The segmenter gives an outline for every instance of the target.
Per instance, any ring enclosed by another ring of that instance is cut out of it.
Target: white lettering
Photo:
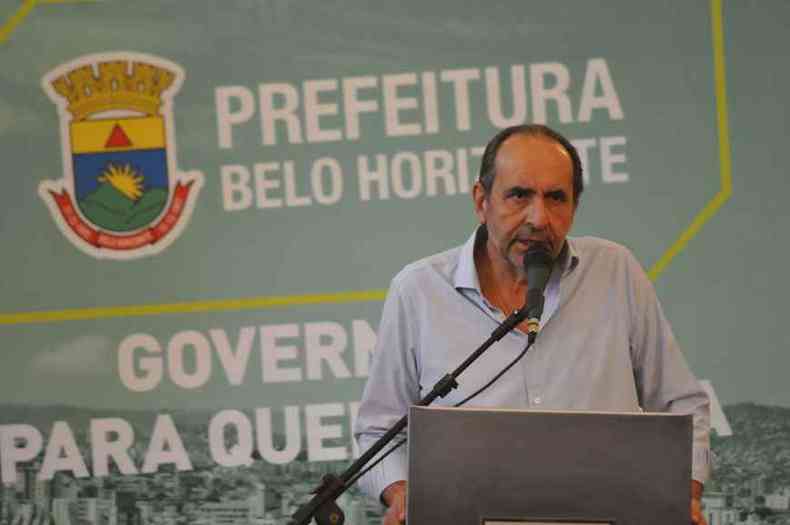
[[[241,385],[244,378],[256,331],[254,327],[244,327],[240,329],[237,347],[235,352],[231,347],[228,337],[224,330],[218,329],[213,329],[208,332],[225,371],[227,377],[230,384],[235,385]]]
[[[571,141],[572,145],[576,148],[581,162],[583,173],[583,181],[585,184],[589,183],[590,177],[589,170],[591,165],[589,161],[589,152],[590,148],[595,148],[597,143],[596,139],[576,139]]]
[[[424,127],[425,134],[436,134],[439,130],[438,95],[436,77],[435,73],[431,72],[424,72],[421,76],[421,80],[423,89]]]
[[[312,203],[312,199],[307,196],[298,196],[296,188],[296,177],[294,167],[294,163],[291,161],[285,161],[283,165],[285,177],[285,203],[287,207],[298,207],[307,206]]]
[[[311,188],[316,201],[320,204],[325,205],[332,205],[337,203],[341,199],[343,190],[343,183],[342,170],[339,163],[334,158],[328,157],[318,159],[314,162],[310,174]],[[328,178],[324,176],[328,174]],[[328,179],[329,183],[325,183]]]
[[[122,474],[127,475],[138,474],[137,470],[128,452],[134,443],[134,433],[130,424],[125,420],[118,418],[91,419],[90,428],[90,440],[92,447],[92,468],[94,477],[103,477],[109,475],[109,460],[113,460]]]
[[[251,177],[249,172],[246,167],[239,165],[227,165],[221,167],[221,181],[223,197],[223,208],[227,211],[237,211],[247,209],[252,203],[253,195],[249,185]]]
[[[398,88],[405,87],[415,86],[417,82],[417,76],[413,73],[403,73],[405,74],[385,75],[382,77],[385,114],[385,127],[387,136],[400,136],[419,135],[421,132],[421,127],[419,123],[402,123],[400,113],[404,110],[416,109],[418,105],[417,99],[413,97],[398,96]]]
[[[257,163],[254,167],[256,194],[256,203],[258,208],[262,209],[282,207],[282,199],[270,197],[267,193],[271,190],[277,190],[280,186],[280,181],[275,179],[267,179],[267,173],[275,171],[279,169],[279,163]]]
[[[296,338],[299,334],[298,324],[283,324],[264,326],[260,327],[262,359],[262,378],[265,383],[297,382],[302,380],[302,371],[298,368],[286,368],[282,366],[282,362],[296,359],[298,355],[298,347],[291,345],[279,345],[277,341],[286,338]]]
[[[38,476],[39,480],[51,480],[55,473],[61,471],[71,471],[75,477],[80,478],[90,476],[87,467],[81,455],[72,432],[68,424],[62,421],[57,421],[53,425],[42,466]]]
[[[457,70],[447,70],[441,72],[441,80],[452,83],[453,87],[457,130],[466,131],[470,129],[470,113],[469,90],[469,82],[479,79],[479,71],[476,69],[461,69]]]
[[[258,450],[262,458],[269,463],[279,465],[288,463],[294,460],[301,449],[301,433],[298,406],[285,406],[284,410],[285,432],[285,443],[279,451],[273,442],[272,433],[271,410],[266,408],[256,410],[257,441]]]
[[[161,359],[162,349],[155,337],[145,334],[132,334],[124,339],[121,343],[118,350],[118,360],[119,376],[124,386],[128,389],[135,392],[145,392],[154,389],[161,381],[163,374],[163,369]],[[149,356],[135,359],[136,350],[141,350]]]
[[[308,142],[327,142],[340,140],[342,137],[341,131],[337,129],[322,129],[320,120],[322,116],[338,115],[338,105],[335,103],[319,103],[319,93],[324,92],[336,92],[338,83],[336,79],[325,79],[323,80],[311,80],[305,81],[303,85],[305,110],[306,132]]]
[[[348,338],[344,329],[340,324],[327,322],[305,323],[305,339],[307,378],[311,380],[323,380],[322,363],[326,364],[336,378],[351,378],[351,373],[340,355],[346,350]]]
[[[352,77],[343,79],[343,89],[346,130],[346,138],[350,140],[358,140],[360,137],[360,122],[359,115],[364,112],[377,112],[379,108],[377,100],[361,100],[358,98],[359,94],[359,90],[374,88],[377,86],[377,78],[372,76],[365,76],[363,77]]]
[[[152,473],[157,471],[160,465],[173,463],[178,471],[192,471],[192,465],[172,418],[168,415],[158,415],[154,427],[141,471],[143,473]]]
[[[355,377],[367,377],[370,358],[376,343],[376,334],[368,322],[363,320],[354,320],[352,323],[352,338],[354,349],[354,365]]]
[[[570,75],[566,66],[560,63],[539,63],[530,65],[530,78],[533,112],[533,122],[543,124],[547,123],[547,103],[550,99],[556,103],[559,121],[563,123],[568,123],[572,121],[571,103],[567,93],[570,83]],[[547,81],[550,76],[553,80],[552,85],[547,85]]]
[[[626,142],[626,137],[618,136],[620,137],[603,137],[600,139],[602,180],[605,183],[622,183],[630,181],[628,173],[622,172],[615,172],[613,166],[616,164],[622,164],[627,161],[625,153],[613,153],[612,148],[618,146],[625,146]]]
[[[233,143],[232,130],[233,125],[245,123],[251,119],[254,113],[254,102],[252,92],[247,88],[240,86],[229,86],[215,88],[215,99],[219,148],[226,149],[232,148]],[[232,111],[232,101],[235,101],[238,109]]]
[[[428,196],[435,196],[439,194],[438,185],[440,180],[444,188],[443,194],[450,195],[455,195],[456,191],[455,178],[452,170],[454,169],[454,160],[452,155],[449,151],[443,150],[430,150],[425,153],[425,160],[426,192]]]
[[[324,446],[324,440],[335,439],[342,437],[342,427],[338,424],[324,424],[322,420],[329,417],[338,417],[344,415],[343,405],[339,403],[326,403],[328,404],[307,405],[305,409],[306,415],[306,426],[308,461],[322,461],[345,460],[349,456],[346,447],[336,446]]]
[[[388,165],[385,154],[377,154],[375,157],[375,168],[371,169],[369,162],[369,157],[362,155],[357,158],[357,171],[359,186],[360,200],[367,201],[371,199],[371,185],[374,184],[377,192],[376,199],[381,200],[389,200]]]
[[[487,111],[491,123],[499,129],[524,123],[527,118],[527,103],[524,65],[513,65],[510,72],[511,80],[511,92],[513,108],[512,114],[508,117],[504,115],[502,108],[502,95],[500,85],[500,78],[499,67],[489,67],[485,69]]]
[[[593,109],[607,109],[610,120],[620,120],[624,118],[619,98],[615,89],[606,61],[600,58],[588,60],[584,79],[578,117],[578,122],[590,122]],[[601,95],[596,95],[596,89],[599,84],[601,88]]]
[[[302,144],[302,135],[300,123],[296,113],[299,106],[299,95],[295,87],[286,83],[272,83],[259,85],[259,101],[262,132],[262,145],[275,145],[277,141],[275,124],[279,121],[285,124],[287,132],[287,142],[293,144]],[[279,97],[283,100],[282,107],[275,107],[274,97]]]
[[[228,410],[219,411],[211,420],[209,424],[209,448],[212,459],[221,466],[227,467],[250,466],[253,462],[253,445],[252,424],[246,415],[239,410]],[[226,446],[226,434],[229,430],[236,442],[230,446]]]
[[[10,425],[0,425],[0,470],[2,470],[2,483],[7,484],[16,483],[16,476],[17,464],[34,459],[42,449],[43,443],[43,438],[40,432],[33,426],[24,424],[14,424]]]
[[[204,335],[196,331],[183,331],[176,334],[170,341],[167,348],[168,356],[168,368],[170,377],[176,385],[186,389],[193,389],[201,387],[210,379],[212,366],[211,361],[211,350],[209,342]],[[192,349],[190,361],[194,364],[194,372],[186,371],[185,360],[185,354],[188,349]]]
[[[403,199],[411,199],[416,197],[422,192],[422,171],[419,157],[415,154],[411,152],[399,152],[392,157],[391,164],[392,187],[394,193],[399,197]],[[405,179],[410,177],[411,181],[410,188]],[[408,165],[408,169],[404,169],[404,165]]]

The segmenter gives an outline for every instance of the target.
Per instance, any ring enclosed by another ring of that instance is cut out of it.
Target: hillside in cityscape
[[[724,407],[724,411],[733,431],[733,435],[728,437],[712,436],[712,448],[715,455],[715,466],[713,476],[713,485],[720,489],[729,484],[737,485],[748,480],[763,477],[767,485],[775,487],[790,487],[790,408],[760,405],[749,403],[741,403]]]
[[[728,485],[738,485],[761,477],[770,487],[790,487],[790,408],[761,405],[750,403],[740,403],[723,407],[734,434],[728,437],[712,436],[712,448],[716,459],[711,488],[720,489]],[[36,406],[4,403],[0,405],[0,424],[29,424],[35,426],[46,437],[55,421],[67,421],[79,440],[89,428],[91,418],[123,418],[134,428],[136,439],[144,441],[137,446],[144,445],[151,432],[157,414],[168,414],[172,416],[191,454],[204,455],[209,421],[217,412],[210,410],[168,410],[164,408],[157,410],[98,410],[67,406]],[[284,438],[278,425],[279,417],[273,417],[273,440],[278,445],[283,444]]]

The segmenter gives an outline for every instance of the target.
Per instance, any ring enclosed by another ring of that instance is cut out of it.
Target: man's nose
[[[547,226],[548,216],[545,200],[541,195],[536,195],[530,204],[527,208],[526,221],[534,230],[542,230]]]

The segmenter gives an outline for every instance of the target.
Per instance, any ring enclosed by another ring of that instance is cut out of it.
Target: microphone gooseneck
[[[550,277],[554,262],[551,253],[542,244],[536,244],[529,247],[523,258],[523,264],[527,280],[528,288],[526,298],[528,336],[534,340],[539,330],[540,320],[544,306],[544,290]]]

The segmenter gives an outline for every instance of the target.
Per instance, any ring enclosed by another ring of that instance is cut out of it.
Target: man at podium
[[[532,246],[542,246],[555,260],[545,291],[545,305],[540,321],[540,334],[524,358],[492,385],[464,406],[575,410],[668,412],[693,415],[692,523],[705,523],[699,506],[703,485],[709,475],[709,400],[688,367],[659,304],[653,286],[630,251],[615,243],[595,237],[568,237],[583,189],[582,166],[577,152],[567,139],[544,125],[522,125],[501,130],[487,145],[473,192],[474,211],[480,224],[463,245],[412,263],[394,277],[383,310],[378,339],[355,428],[360,447],[364,451],[414,405],[446,373],[465,359],[511,312],[522,307],[528,285],[523,264],[524,253]],[[528,342],[526,321],[496,344],[459,378],[460,387],[434,404],[453,406],[484,385],[519,354]],[[362,489],[388,506],[384,524],[402,523],[405,513],[407,453],[401,447],[362,479]]]

